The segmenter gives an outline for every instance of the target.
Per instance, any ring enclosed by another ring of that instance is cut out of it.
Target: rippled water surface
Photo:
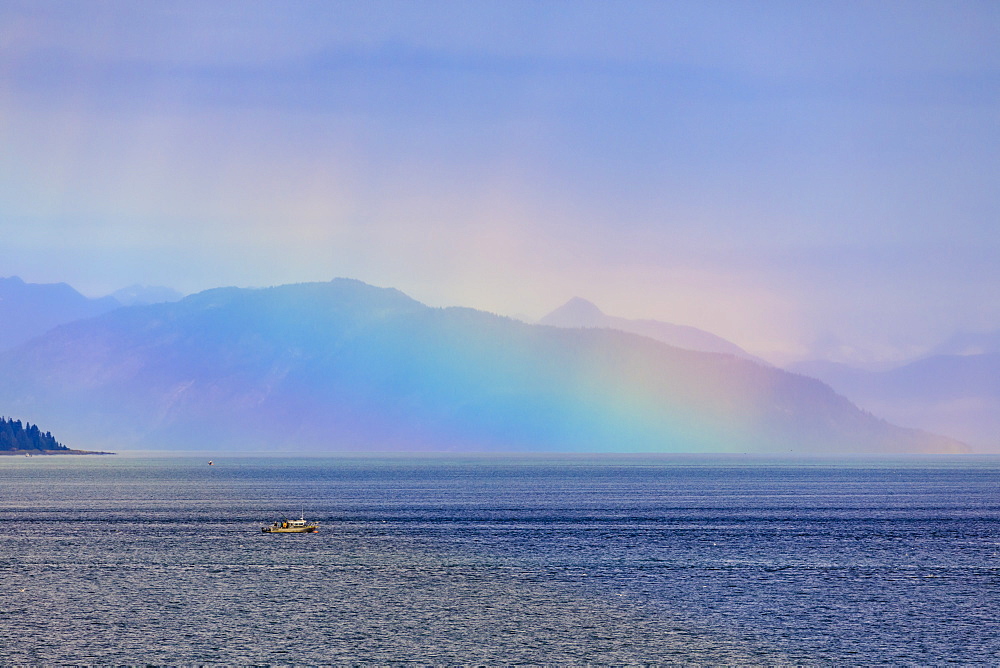
[[[0,457],[0,635],[4,664],[271,663],[517,663],[972,664],[995,665],[1000,648],[1000,460],[980,458],[779,462],[754,459],[674,457],[217,459],[212,467],[203,458]],[[319,534],[262,535],[260,526],[302,513],[323,525]]]

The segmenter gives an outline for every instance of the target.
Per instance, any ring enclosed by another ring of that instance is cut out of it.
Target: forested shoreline
[[[32,450],[70,452],[69,448],[59,442],[47,431],[43,433],[37,426],[30,423],[23,423],[19,420],[0,417],[0,451]]]

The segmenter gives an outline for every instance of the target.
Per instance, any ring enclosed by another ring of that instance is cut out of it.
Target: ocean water
[[[521,664],[623,664],[996,665],[1000,660],[1000,459],[792,460],[680,456],[256,459],[248,458],[165,458],[67,457],[0,457],[0,664]],[[260,526],[299,514],[322,523],[318,534],[262,535]]]

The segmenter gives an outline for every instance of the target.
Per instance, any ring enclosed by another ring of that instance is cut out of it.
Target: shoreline
[[[116,453],[112,452],[77,450],[41,450],[37,449],[25,450],[16,449],[18,450],[0,450],[0,456],[39,456],[62,455],[115,455]]]

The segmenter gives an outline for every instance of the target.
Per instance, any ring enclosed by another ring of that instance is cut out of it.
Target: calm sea
[[[1000,458],[781,461],[698,457],[353,458],[293,459],[208,458],[66,457],[0,457],[0,664],[231,664],[428,663],[439,664],[646,663],[867,665],[880,664],[997,664],[1000,656]],[[260,526],[300,514],[323,525],[319,534],[265,535]]]

